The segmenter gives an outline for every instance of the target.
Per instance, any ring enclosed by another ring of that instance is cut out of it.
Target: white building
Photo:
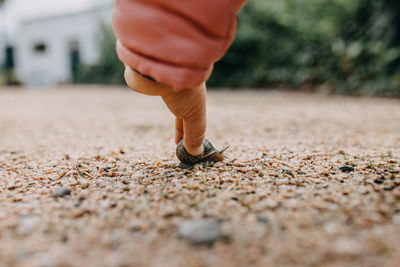
[[[20,26],[15,42],[15,63],[17,78],[25,85],[31,86],[40,85],[52,85],[71,82],[72,78],[72,69],[77,60],[84,64],[93,64],[99,59],[99,32],[101,23],[106,23],[111,24],[112,5],[104,5],[104,6],[93,8],[88,10],[53,16],[40,17],[23,21]]]
[[[1,32],[0,35],[0,68],[1,68],[4,61],[5,53],[5,41],[3,37],[1,36]]]
[[[3,8],[0,4],[0,68],[2,67],[5,59],[6,38],[6,31],[4,28],[4,20],[5,22]]]

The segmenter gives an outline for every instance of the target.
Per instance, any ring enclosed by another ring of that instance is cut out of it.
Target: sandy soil
[[[397,266],[400,261],[400,100],[334,97],[274,92],[221,92],[209,94],[209,119],[208,138],[218,147],[231,146],[225,162],[210,166],[198,166],[191,170],[182,170],[176,167],[173,138],[173,119],[159,99],[137,95],[125,89],[77,88],[65,88],[55,91],[22,91],[0,90],[0,266],[325,266]],[[226,235],[210,246],[198,246],[178,236],[178,227],[189,220],[198,220],[204,218],[217,220]]]

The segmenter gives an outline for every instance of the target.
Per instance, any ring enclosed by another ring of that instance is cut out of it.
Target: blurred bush
[[[214,86],[249,87],[260,87],[281,85],[297,88],[301,87],[321,90],[331,93],[382,95],[400,95],[400,0],[282,0],[278,1],[266,0],[250,0],[239,16],[238,35],[228,54],[215,66],[215,71],[208,84]]]
[[[222,60],[215,65],[215,70],[209,82],[209,86],[222,87],[273,87],[280,86],[323,91],[327,93],[339,93],[357,95],[363,94],[372,95],[400,95],[400,1],[396,0],[250,0],[239,15],[237,37],[229,51]],[[123,67],[117,60],[112,29],[103,25],[101,42],[102,57],[96,66],[81,66],[78,82],[113,83],[123,83]]]
[[[82,64],[77,67],[76,76],[74,79],[76,83],[103,84],[124,84],[124,66],[119,60],[116,53],[115,48],[116,39],[114,35],[112,27],[106,24],[102,23],[100,25],[99,43],[100,45],[100,57],[96,65],[84,65]]]

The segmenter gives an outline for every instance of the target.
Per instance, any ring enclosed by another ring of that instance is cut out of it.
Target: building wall
[[[5,52],[4,42],[0,34],[0,70],[3,67]]]
[[[79,51],[81,62],[85,64],[92,64],[96,62],[99,56],[99,45],[98,40],[100,23],[111,23],[111,9],[109,7],[62,16],[45,18],[28,21],[23,22],[17,39],[16,56],[16,72],[19,79],[24,85],[52,85],[71,82],[72,78],[71,67],[70,50],[72,45],[76,44]]]
[[[4,66],[6,55],[6,41],[2,34],[0,32],[0,71]]]

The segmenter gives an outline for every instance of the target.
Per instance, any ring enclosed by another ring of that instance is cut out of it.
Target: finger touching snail
[[[176,150],[176,154],[177,158],[181,161],[181,163],[187,166],[191,166],[200,163],[212,162],[212,163],[216,162],[220,162],[224,161],[225,157],[223,154],[229,147],[225,147],[220,150],[215,149],[211,142],[206,139],[205,139],[203,143],[203,153],[197,156],[194,156],[188,153],[185,148],[183,140],[178,143]]]

